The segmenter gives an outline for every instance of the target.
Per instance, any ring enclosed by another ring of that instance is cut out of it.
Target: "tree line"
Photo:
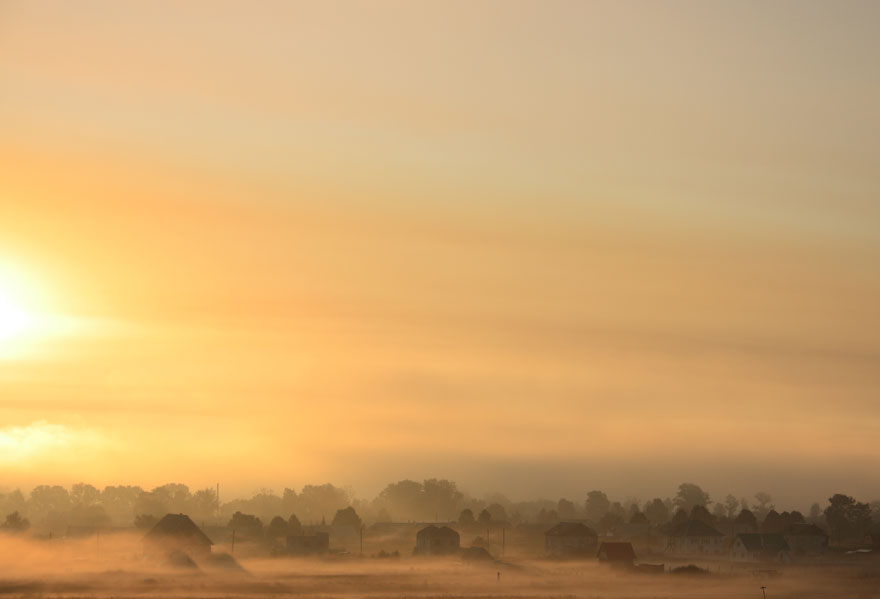
[[[674,496],[665,498],[612,500],[602,490],[589,491],[581,502],[564,498],[557,500],[512,501],[498,492],[477,499],[458,489],[455,482],[443,479],[427,479],[422,481],[404,480],[388,484],[373,500],[357,499],[351,489],[328,484],[306,485],[298,491],[287,487],[279,494],[264,488],[248,499],[238,498],[220,504],[215,488],[192,490],[186,485],[174,482],[147,490],[137,486],[108,486],[101,490],[87,483],[74,484],[68,489],[60,485],[39,485],[26,496],[19,490],[0,495],[0,515],[7,515],[0,528],[8,532],[32,529],[39,533],[64,534],[70,526],[92,527],[131,526],[146,528],[167,513],[187,513],[196,523],[235,527],[275,535],[288,534],[308,524],[345,523],[353,527],[378,522],[458,522],[459,526],[511,525],[524,524],[551,525],[562,520],[583,520],[601,532],[611,532],[624,525],[644,525],[667,531],[689,519],[700,519],[715,527],[727,529],[734,525],[773,533],[795,524],[813,523],[826,528],[837,542],[878,531],[875,522],[880,524],[880,501],[864,504],[845,494],[834,494],[824,508],[815,502],[806,515],[796,510],[777,511],[770,494],[758,491],[751,499],[730,494],[716,502],[699,485],[682,482]]]

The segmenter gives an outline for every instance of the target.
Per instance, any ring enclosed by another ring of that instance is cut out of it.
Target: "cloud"
[[[17,465],[39,459],[62,455],[87,449],[95,449],[106,444],[105,439],[95,431],[74,429],[66,426],[42,421],[36,421],[26,426],[12,426],[0,430],[0,464]]]

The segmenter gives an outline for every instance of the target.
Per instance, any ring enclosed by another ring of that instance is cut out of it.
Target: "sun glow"
[[[33,342],[51,331],[53,319],[38,286],[19,269],[15,269],[5,265],[0,265],[0,358],[18,354],[30,347]]]

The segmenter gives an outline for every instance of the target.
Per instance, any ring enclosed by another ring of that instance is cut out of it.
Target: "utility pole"
[[[234,555],[235,539],[235,529],[233,528],[232,534],[231,551],[231,555]]]
[[[502,527],[502,541],[501,556],[503,557],[505,553],[506,535],[506,527]]]
[[[765,592],[766,587],[765,586],[761,586],[762,593],[763,599],[766,599],[766,590]]]
[[[220,506],[220,495],[219,486],[220,488],[219,482],[216,485],[216,500],[217,504],[216,509],[217,525],[219,526],[221,525]]]
[[[364,527],[363,524],[360,528],[360,556],[363,557],[363,545],[364,531]]]

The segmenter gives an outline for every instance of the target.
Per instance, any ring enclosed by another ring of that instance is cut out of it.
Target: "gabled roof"
[[[802,523],[800,524],[795,524],[782,531],[782,534],[788,536],[819,536],[828,537],[828,534],[821,528],[813,524],[808,524]]]
[[[436,538],[440,537],[455,538],[460,538],[459,533],[450,527],[444,526],[439,527],[434,525],[430,525],[418,531],[417,537],[427,536]]]
[[[719,537],[724,535],[722,533],[711,526],[700,520],[694,519],[682,523],[671,532],[668,536],[679,537]]]
[[[634,560],[636,557],[631,543],[627,542],[602,542],[596,555],[599,556],[604,552],[607,560],[611,561],[622,560]]]
[[[172,538],[178,540],[185,540],[204,545],[213,545],[213,543],[186,514],[167,514],[145,535],[144,539],[148,541],[160,542],[167,539]]]
[[[584,524],[579,522],[560,522],[548,530],[543,533],[547,536],[562,537],[582,537],[586,536],[593,537],[597,536],[593,530]]]
[[[773,552],[784,551],[788,551],[789,547],[783,536],[777,533],[741,533],[737,537],[748,551],[756,552],[769,551]]]

